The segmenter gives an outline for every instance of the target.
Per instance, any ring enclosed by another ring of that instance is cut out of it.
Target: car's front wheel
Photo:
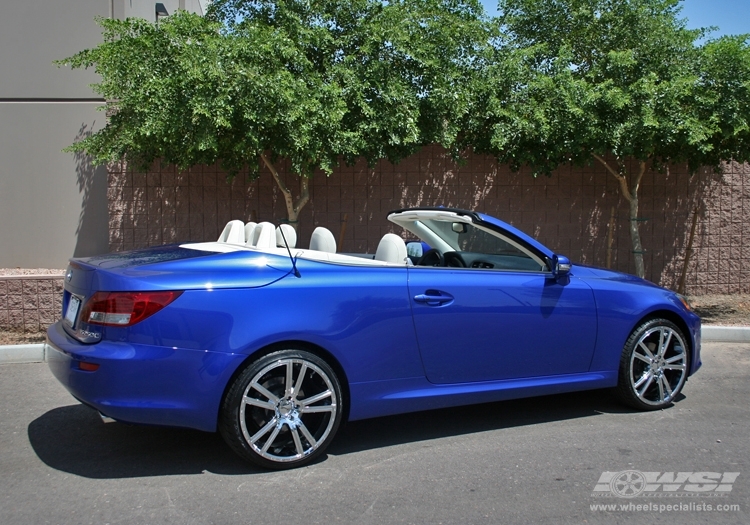
[[[233,382],[223,401],[219,426],[221,434],[233,450],[245,459],[267,468],[282,469],[298,467],[309,463],[322,454],[332,440],[341,422],[343,412],[341,388],[336,374],[324,360],[309,352],[301,350],[283,350],[266,355],[248,366]]]
[[[653,319],[643,323],[633,331],[625,345],[621,358],[617,391],[620,398],[624,403],[641,410],[655,410],[669,406],[681,390],[687,378],[688,366],[688,354],[684,335],[674,323],[665,319]]]

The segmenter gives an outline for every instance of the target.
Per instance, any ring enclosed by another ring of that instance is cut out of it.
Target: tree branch
[[[627,185],[627,181],[625,177],[613,169],[602,157],[597,154],[591,154],[597,160],[617,179],[620,184],[621,190],[624,197],[630,202],[632,201],[633,197]],[[639,176],[638,182],[640,182],[640,178]]]
[[[261,153],[260,156],[263,161],[271,172],[273,177],[280,189],[284,197],[288,213],[294,210],[293,198],[291,193],[281,178],[277,170],[273,166],[265,155],[266,154]]]
[[[639,188],[641,181],[646,169],[646,161],[640,161],[639,166],[639,171],[637,176],[633,184],[632,195],[637,196]]]
[[[275,180],[282,192],[286,195],[290,195],[290,192],[280,177],[277,171],[270,162],[265,155],[262,153],[259,155],[271,172]]]
[[[621,175],[612,168],[600,155],[593,153],[592,156],[597,160],[613,175],[617,178],[621,178]]]
[[[298,213],[306,205],[309,200],[309,179],[303,175],[300,182],[300,197],[294,212]]]

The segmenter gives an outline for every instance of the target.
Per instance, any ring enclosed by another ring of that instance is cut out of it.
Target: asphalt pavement
[[[593,391],[419,413],[351,423],[341,432],[325,457],[307,468],[270,473],[245,464],[231,452],[218,435],[189,430],[105,424],[94,411],[78,403],[54,380],[45,363],[0,365],[0,524],[379,524],[462,524],[673,523],[748,524],[750,515],[750,343],[704,343],[702,368],[689,382],[673,407],[645,414],[622,407],[605,391]]]

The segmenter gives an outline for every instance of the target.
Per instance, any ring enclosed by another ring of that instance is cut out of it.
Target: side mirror
[[[570,261],[567,257],[555,254],[552,259],[552,273],[553,277],[557,278],[564,277],[568,275],[571,269],[571,265]]]

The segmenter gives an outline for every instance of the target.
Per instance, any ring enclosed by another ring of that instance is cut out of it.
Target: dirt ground
[[[701,317],[703,324],[708,325],[733,326],[750,326],[750,294],[738,294],[736,295],[710,295],[689,297],[689,301],[696,313]],[[45,333],[41,331],[27,332],[28,333],[6,331],[0,330],[0,346],[5,345],[42,343],[45,339]]]
[[[737,294],[733,295],[715,295],[693,296],[689,297],[688,299],[693,309],[701,318],[703,324],[708,325],[731,326],[750,326],[750,294]]]

